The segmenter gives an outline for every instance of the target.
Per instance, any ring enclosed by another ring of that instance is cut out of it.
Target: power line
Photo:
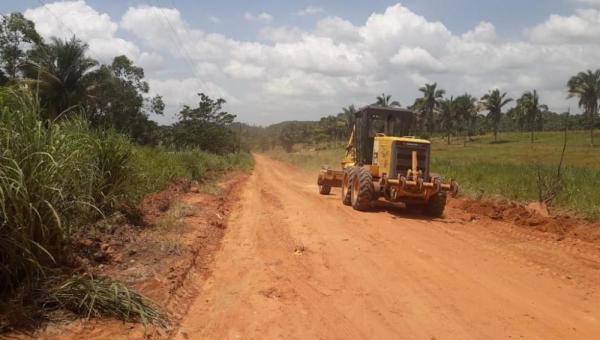
[[[171,32],[173,33],[174,41],[178,46],[182,53],[181,55],[186,62],[190,66],[192,74],[195,76],[194,81],[196,82],[196,86],[198,86],[198,90],[202,91],[202,84],[200,78],[196,72],[196,69],[188,52],[186,47],[181,41],[177,32],[167,16],[166,15],[159,0],[155,0],[159,14],[164,20],[167,24]],[[191,36],[184,24],[182,27],[186,32],[188,36]]]

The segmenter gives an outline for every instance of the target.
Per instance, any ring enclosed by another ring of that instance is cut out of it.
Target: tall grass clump
[[[107,207],[111,206],[120,186],[127,176],[128,146],[117,137],[100,136],[91,132],[86,122],[79,118],[55,123],[44,121],[40,118],[39,105],[28,91],[15,89],[3,89],[0,93],[0,235],[0,296],[10,292],[18,285],[37,282],[44,274],[46,268],[61,262],[68,254],[70,236],[79,226],[97,217]]]

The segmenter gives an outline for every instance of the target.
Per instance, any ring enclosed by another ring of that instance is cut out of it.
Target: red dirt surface
[[[175,334],[176,339],[497,339],[517,338],[538,339],[600,339],[600,305],[598,298],[600,283],[600,250],[597,243],[586,242],[566,234],[560,241],[555,234],[515,225],[510,216],[519,215],[518,209],[498,220],[484,216],[490,214],[497,219],[493,206],[484,215],[469,213],[470,207],[450,206],[444,219],[431,220],[404,210],[383,205],[371,213],[361,213],[342,205],[339,192],[321,197],[317,192],[314,174],[309,174],[259,155],[256,159],[256,167],[243,192],[239,205],[233,212],[222,245],[216,256],[212,274],[206,281],[198,281],[199,293]]]

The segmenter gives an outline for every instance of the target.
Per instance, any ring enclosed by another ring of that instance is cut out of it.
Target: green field
[[[505,198],[521,201],[537,201],[539,196],[538,171],[547,182],[552,181],[556,173],[563,145],[563,132],[542,132],[535,135],[535,141],[532,145],[529,133],[503,133],[499,135],[498,142],[493,142],[493,136],[489,135],[475,137],[465,145],[463,139],[453,139],[449,146],[444,138],[433,138],[432,143],[432,171],[457,179],[460,184],[462,194],[478,198]],[[600,181],[600,147],[592,148],[589,144],[589,133],[584,131],[569,131],[567,135],[567,145],[562,173],[562,189],[551,206],[557,210],[573,212],[589,218],[600,219],[600,191],[596,186]],[[331,146],[323,150],[317,150],[306,147],[292,153],[286,153],[280,150],[271,151],[270,155],[275,158],[315,172],[323,163],[337,168],[344,151],[342,146]]]

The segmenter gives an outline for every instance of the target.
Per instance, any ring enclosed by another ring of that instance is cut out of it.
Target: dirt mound
[[[469,214],[468,219],[473,220],[483,216],[496,220],[502,221],[523,227],[556,234],[560,237],[564,237],[568,236],[588,241],[595,242],[600,241],[600,224],[595,223],[591,223],[579,218],[564,214],[549,214],[545,206],[537,204],[525,204],[508,200],[475,200],[464,198],[450,200],[448,207],[459,209]]]

